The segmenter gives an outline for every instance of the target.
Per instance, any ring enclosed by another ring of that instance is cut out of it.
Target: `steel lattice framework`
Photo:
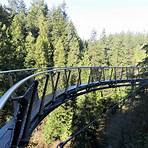
[[[5,108],[10,109],[11,115],[3,126],[0,130],[0,147],[7,147],[5,148],[14,147],[21,147],[27,145],[30,137],[33,131],[36,127],[49,113],[62,104],[68,100],[73,99],[83,94],[102,89],[134,85],[138,85],[148,80],[148,67],[137,67],[133,66],[125,67],[110,67],[106,66],[102,67],[98,66],[93,66],[91,67],[77,67],[55,68],[32,69],[34,74],[32,74],[24,78],[13,85],[6,92],[0,99],[0,113],[2,113]],[[17,72],[25,72],[30,70],[16,70],[10,71],[0,72],[0,74],[9,74],[11,82],[13,79],[10,74]],[[35,72],[39,70],[41,72]]]

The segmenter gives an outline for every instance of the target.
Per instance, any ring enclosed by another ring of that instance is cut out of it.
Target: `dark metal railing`
[[[82,83],[81,73],[83,70],[87,70],[88,80],[88,84],[93,82],[96,81],[114,80],[131,79],[137,78],[142,78],[142,71],[145,70],[145,73],[148,68],[146,67],[136,67],[132,66],[126,67],[107,67],[109,66],[99,67],[95,66],[91,67],[92,66],[87,67],[83,66],[84,67],[77,67],[59,68],[55,68],[51,70],[46,70],[32,75],[27,77],[20,81],[8,90],[2,97],[0,101],[0,108],[2,108],[5,103],[14,91],[22,85],[27,81],[32,78],[34,78],[39,75],[51,75],[51,78],[52,84],[54,83],[52,74],[57,74],[58,76],[56,80],[56,86],[52,86],[53,92],[54,94],[57,89],[57,85],[60,75],[60,73],[64,72],[66,85],[66,89],[68,88],[70,76],[73,70],[74,71],[75,71],[78,78],[76,83],[77,87]],[[19,72],[28,71],[30,71],[43,70],[48,68],[43,68],[39,69],[35,68],[33,69],[28,69],[4,71],[1,71],[0,74]],[[107,71],[107,74],[104,72]],[[141,71],[141,75],[140,73]],[[109,70],[111,71],[108,71]]]
[[[1,132],[6,134],[0,134],[0,147],[7,143],[2,143],[6,138],[9,142],[10,146],[18,146],[22,145],[27,144],[29,138],[33,130],[41,121],[48,114],[54,109],[63,103],[67,100],[82,94],[97,90],[102,89],[113,87],[125,86],[133,84],[137,84],[141,83],[146,80],[148,80],[148,67],[138,67],[134,66],[122,67],[103,66],[105,67],[97,66],[83,66],[81,67],[73,67],[53,68],[37,69],[33,69],[32,68],[33,72],[38,70],[41,72],[37,72],[26,77],[19,81],[15,84],[1,97],[0,102],[0,112],[2,112],[4,108],[6,111],[13,108],[13,112],[12,116],[9,121],[6,122],[5,126],[0,129],[0,133]],[[14,73],[19,72],[19,70],[0,72],[0,74],[13,72]],[[6,105],[12,104],[10,108]],[[25,69],[21,70],[21,72],[25,72]]]

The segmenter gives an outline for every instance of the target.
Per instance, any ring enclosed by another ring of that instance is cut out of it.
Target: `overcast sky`
[[[148,32],[148,0],[65,0],[67,5],[67,12],[70,18],[73,22],[80,36],[85,39],[88,39],[92,30],[95,29],[98,33],[99,36],[102,31],[104,27],[105,29],[108,34],[110,33],[114,33],[123,31],[140,32]],[[53,5],[57,6],[58,4],[62,3],[63,0],[45,0],[48,4],[49,7],[52,7]],[[0,3],[5,4],[7,3],[7,0],[0,0]],[[24,0],[28,6],[31,0]]]

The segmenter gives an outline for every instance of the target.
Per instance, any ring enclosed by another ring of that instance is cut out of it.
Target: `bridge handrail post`
[[[105,67],[102,67],[103,80],[104,82],[105,80]]]
[[[29,130],[28,132],[28,128],[30,124],[30,120],[32,108],[33,103],[35,98],[34,96],[37,89],[38,83],[36,80],[27,91],[24,95],[25,96],[18,97],[15,99],[17,102],[18,107],[18,111],[16,117],[16,121],[14,131],[14,135],[12,141],[12,147],[17,147],[21,144],[28,143],[28,139],[27,141],[22,141],[27,137]],[[27,96],[30,95],[32,96]]]
[[[117,78],[117,74],[116,69],[118,68],[114,67],[114,80],[118,79]]]
[[[82,69],[78,68],[78,77],[77,82],[77,86],[78,88],[80,84],[81,86],[81,70]]]
[[[121,81],[123,77],[123,74],[124,68],[122,66],[121,70],[120,79]]]
[[[102,75],[102,71],[100,67],[98,67],[98,75],[99,75],[98,80],[100,83]]]
[[[128,74],[128,67],[126,67],[126,79],[128,80],[129,79]]]
[[[28,108],[26,120],[24,127],[24,128],[21,139],[20,144],[21,145],[26,145],[29,141],[29,136],[30,132],[29,129],[31,121],[31,116],[33,105],[34,102],[36,98],[35,97],[36,93],[37,95],[38,82],[36,79],[34,82],[34,86],[32,94],[30,99],[28,103]]]
[[[137,68],[137,74],[136,78],[140,78],[140,71],[138,66]]]
[[[58,73],[55,84],[55,86],[53,81],[52,82],[52,91],[53,89],[52,94],[52,102],[56,101],[55,100],[55,95],[57,88],[58,83],[60,76],[60,71],[56,72]],[[53,76],[52,79],[53,80]]]
[[[67,74],[67,69],[63,70],[65,71],[65,77],[66,81],[65,92],[66,92],[69,86],[69,81],[71,73],[71,70],[68,70],[68,77]]]
[[[26,102],[24,100],[23,96],[15,98],[15,103],[16,113],[14,117],[15,119],[14,127],[13,132],[13,136],[11,146],[13,147],[17,147],[18,143],[19,143],[19,139],[21,130],[21,126],[23,122],[23,118],[26,110],[27,105],[25,105]],[[24,105],[22,105],[23,103]]]
[[[39,115],[41,115],[43,110],[44,102],[45,97],[47,89],[47,87],[49,79],[49,74],[46,74],[46,79],[44,87],[42,96],[39,110]]]
[[[135,75],[135,67],[132,67],[132,81],[134,79]]]
[[[90,72],[89,73],[88,80],[87,84],[91,84],[89,83],[92,82],[92,68],[89,68]]]
[[[109,81],[110,80],[112,80],[113,68],[111,68],[110,77]]]
[[[53,76],[53,72],[50,72],[51,83],[52,93],[54,90],[54,83]]]

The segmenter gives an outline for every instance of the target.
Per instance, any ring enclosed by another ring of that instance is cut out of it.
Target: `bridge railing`
[[[45,87],[42,87],[47,83],[46,90],[48,94],[51,93],[55,94],[54,93],[58,90],[63,89],[67,90],[69,86],[73,86],[78,87],[82,84],[89,84],[94,82],[98,82],[116,80],[121,80],[136,79],[147,78],[148,76],[148,67],[136,67],[132,66],[126,67],[108,67],[106,66],[102,67],[98,66],[86,67],[82,66],[84,67],[73,67],[61,68],[57,68],[50,70],[46,70],[29,76],[28,75],[29,74],[34,72],[39,69],[31,69],[29,73],[27,70],[28,73],[23,75],[22,77],[26,76],[27,75],[28,77],[25,78],[17,83],[12,87],[1,97],[0,102],[0,108],[2,108],[9,98],[13,95],[23,95],[25,92],[28,86],[30,86],[33,81],[36,80],[39,82],[38,87],[39,95],[41,96],[44,91]],[[15,72],[27,72],[23,70],[19,71],[14,71],[16,70],[12,71],[0,72],[0,74],[12,74]],[[13,80],[13,77],[9,78]],[[40,69],[42,70],[44,70],[45,69]]]
[[[63,89],[67,90],[69,86],[74,86],[79,87],[79,85],[84,84],[89,84],[95,82],[101,81],[120,80],[136,79],[140,78],[147,77],[147,67],[136,67],[132,66],[126,67],[109,67],[105,66],[103,67],[99,67],[93,66],[95,67],[76,67],[62,68],[58,68],[50,70],[46,70],[42,72],[28,76],[28,74],[32,73],[40,69],[31,69],[31,70],[22,76],[27,76],[29,77],[23,79],[23,80],[18,82],[17,84],[12,87],[4,94],[0,100],[0,108],[2,108],[12,94],[17,94],[21,95],[25,92],[27,88],[25,87],[30,86],[30,84],[35,80],[36,80],[40,83],[38,84],[39,90],[39,95],[41,96],[44,91],[44,89],[43,85],[45,85],[45,83],[48,83],[48,88],[46,85],[46,87],[48,94],[51,93],[55,94],[54,93],[58,90]],[[25,73],[26,71],[23,70],[19,71],[14,71],[16,70],[12,71],[0,72],[0,74],[14,74],[14,72],[23,72]],[[11,77],[7,76],[10,77],[7,79],[13,79],[12,75]]]
[[[49,69],[50,68],[29,68],[27,69],[20,69],[14,70],[0,71],[0,95],[1,97],[4,93],[5,92],[16,83],[21,80],[25,78],[26,77],[38,72]]]
[[[103,82],[109,82],[109,84],[115,83],[122,82],[126,80],[125,82],[134,82],[134,80],[148,79],[148,67],[136,67],[132,66],[126,67],[113,67],[103,66],[105,67],[97,66],[84,66],[82,67],[75,67],[57,68],[53,68],[49,70],[43,69],[40,72],[30,75],[19,81],[8,90],[0,99],[0,112],[4,119],[4,114],[7,119],[6,122],[10,121],[10,120],[18,118],[18,115],[16,111],[18,109],[22,110],[22,107],[29,106],[32,108],[24,108],[25,112],[20,117],[24,128],[30,124],[35,117],[26,117],[35,110],[38,110],[33,114],[38,115],[42,115],[44,108],[50,104],[54,104],[58,98],[58,94],[63,94],[61,93],[67,94],[71,87],[76,91],[85,86],[85,89],[88,89],[92,87],[98,87],[99,85],[103,85],[108,84]],[[14,131],[17,124],[20,125],[16,120],[13,130]],[[27,119],[30,118],[29,124],[26,119]],[[26,102],[24,106],[22,100]],[[37,70],[39,69],[34,69],[33,72]],[[7,111],[9,114],[4,113]],[[17,107],[19,103],[19,107]],[[5,72],[8,73],[10,72]]]

